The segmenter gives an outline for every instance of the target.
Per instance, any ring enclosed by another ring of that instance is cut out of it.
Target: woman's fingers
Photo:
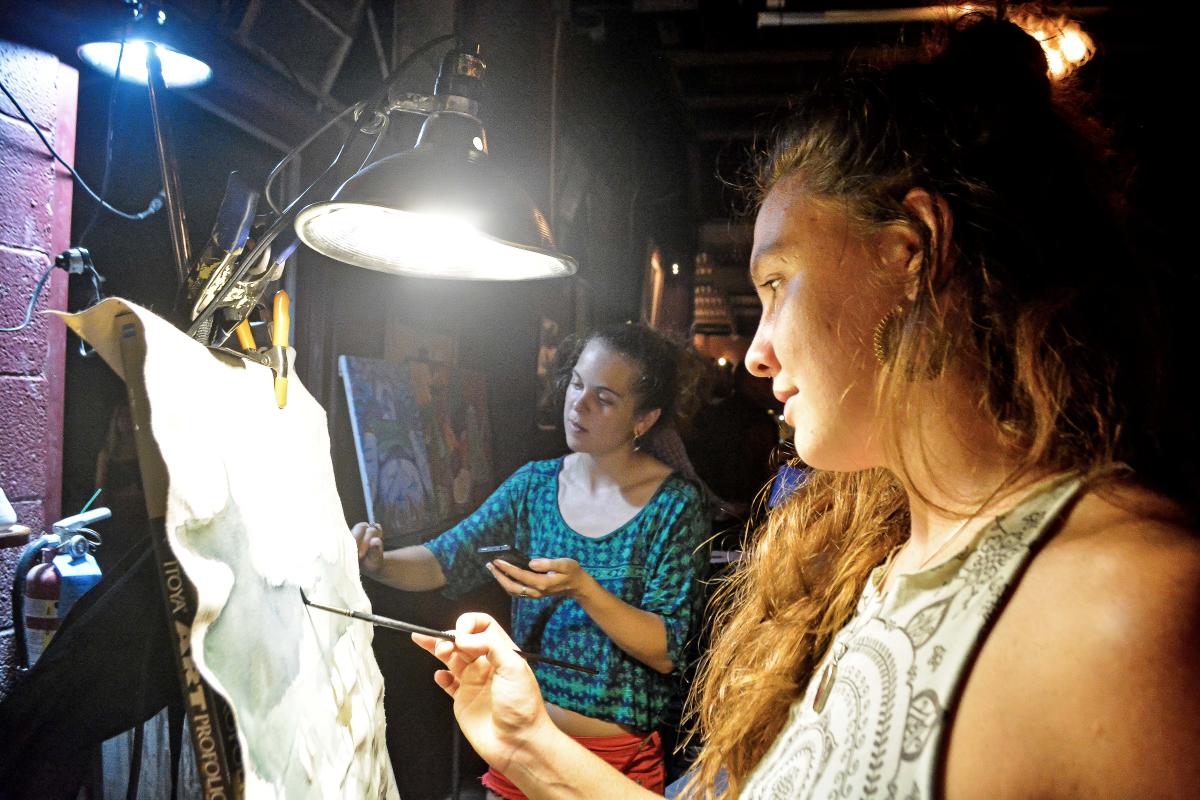
[[[457,678],[449,670],[439,670],[434,673],[435,683],[446,692],[449,696],[453,698],[459,686]]]
[[[540,573],[523,569],[515,565],[501,559],[496,559],[489,563],[493,566],[497,568],[503,572],[503,574],[524,585],[534,585],[538,579],[542,577]]]
[[[490,615],[480,612],[468,612],[458,617],[454,631],[455,640],[451,640],[415,633],[410,635],[414,642],[444,662],[452,660],[456,656],[462,656],[467,663],[483,655],[493,646],[503,650],[516,651],[516,645],[500,625]]]
[[[435,637],[417,633],[411,633],[412,640],[419,646],[434,655],[436,646],[441,640]]]
[[[369,541],[366,557],[362,561],[370,570],[375,571],[381,568],[384,562],[384,548],[382,538],[374,538]]]
[[[549,574],[567,574],[580,568],[579,562],[573,559],[567,558],[538,558],[530,561],[530,567],[535,568],[538,573]]]
[[[411,637],[413,641],[443,663],[453,674],[457,675],[479,656],[460,652],[453,641],[412,633]]]
[[[538,571],[523,570],[506,562],[498,560],[487,565],[504,589],[514,596],[534,598],[574,592],[578,583],[586,574],[575,559],[535,559],[532,563],[538,564]]]
[[[530,575],[535,575],[498,560],[488,563],[487,567],[494,578],[505,591],[515,597],[535,598],[543,596],[541,590],[535,586],[524,582],[507,574],[503,570],[509,568]]]
[[[512,652],[517,649],[514,642],[497,622],[489,615],[479,612],[470,612],[460,616],[457,621],[455,631],[457,649],[476,658],[487,654],[493,649],[505,652]]]
[[[383,565],[383,529],[379,524],[359,522],[350,531],[355,540],[360,564],[364,566],[370,571],[376,570]]]
[[[411,638],[416,644],[445,662],[453,653],[455,649],[453,641],[417,633],[412,633]]]
[[[360,522],[351,527],[351,534],[355,540],[357,549],[358,558],[361,559],[365,556],[368,544],[367,538],[367,532],[370,527],[369,523],[364,522]]]

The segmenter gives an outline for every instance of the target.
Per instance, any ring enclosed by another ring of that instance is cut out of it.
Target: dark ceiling
[[[737,334],[752,335],[759,313],[759,304],[745,272],[752,232],[746,191],[754,156],[786,113],[790,99],[816,78],[851,62],[901,61],[917,57],[935,29],[948,17],[946,4],[844,0],[832,3],[761,0],[757,2],[704,2],[700,0],[635,0],[631,3],[572,2],[572,25],[600,40],[629,25],[662,66],[671,97],[682,113],[689,180],[689,204],[695,218],[697,252],[707,255],[698,269],[697,282],[710,285],[698,294],[697,319],[720,331],[723,314]],[[1174,126],[1168,108],[1177,101],[1162,43],[1161,22],[1144,3],[1042,4],[1046,15],[1066,15],[1079,22],[1094,40],[1098,55],[1073,78],[1095,97],[1095,109],[1106,123],[1117,126],[1119,141],[1143,171],[1149,192],[1170,169],[1149,163],[1161,152],[1163,128]]]
[[[551,72],[556,30],[560,44],[558,86],[583,95],[569,73],[588,60],[608,67],[609,92],[625,93],[642,108],[648,137],[655,119],[679,127],[666,138],[686,183],[672,194],[689,221],[693,254],[704,254],[697,279],[738,333],[752,332],[758,306],[744,273],[750,230],[738,184],[746,174],[752,149],[766,138],[793,93],[831,66],[856,60],[914,55],[931,28],[928,4],[845,0],[834,5],[780,0],[569,0],[509,2],[502,0],[178,0],[167,5],[201,29],[204,50],[221,68],[211,85],[189,93],[189,99],[281,150],[352,102],[365,96],[416,42],[456,29],[468,36],[499,38],[541,30],[520,46],[545,49],[538,62]],[[1162,86],[1150,32],[1154,24],[1139,3],[1074,3],[1071,12],[1095,38],[1099,57],[1080,74],[1097,92],[1099,109],[1126,134],[1125,142],[1141,159],[1148,154],[1164,120],[1160,93],[1145,93],[1148,85]],[[0,24],[17,38],[71,58],[68,43],[120,7],[120,2],[25,1],[0,10]],[[407,80],[406,89],[429,92],[436,64],[435,53]],[[586,106],[590,96],[562,98],[563,108]],[[610,65],[623,62],[638,66],[623,73]]]

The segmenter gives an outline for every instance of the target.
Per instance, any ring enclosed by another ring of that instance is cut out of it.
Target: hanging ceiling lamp
[[[297,217],[295,227],[300,240],[318,252],[352,265],[390,273],[463,280],[522,280],[572,275],[577,269],[575,261],[557,250],[545,217],[518,183],[489,159],[486,134],[476,113],[485,65],[476,53],[454,49],[443,60],[436,85],[433,106],[412,149],[380,160],[349,178],[329,201],[307,206]]]
[[[131,19],[102,37],[84,44],[76,50],[82,61],[110,77],[119,72],[120,80],[145,86],[149,79],[147,60],[150,55],[156,54],[161,64],[163,82],[167,88],[187,88],[203,84],[211,78],[212,70],[206,63],[188,54],[173,23],[169,24],[166,10],[160,6],[138,2],[128,4],[132,13]]]

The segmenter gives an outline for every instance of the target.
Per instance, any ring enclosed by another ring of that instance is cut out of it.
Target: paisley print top
[[[748,779],[741,796],[755,800],[806,798],[900,798],[907,800],[935,797],[944,749],[944,724],[955,707],[968,672],[997,612],[1018,582],[1039,541],[1076,496],[1083,481],[1075,475],[1042,483],[1017,506],[978,532],[970,546],[948,561],[917,573],[895,576],[885,593],[878,590],[887,564],[874,569],[860,598],[855,615],[839,633],[801,698],[793,705],[787,724]]]
[[[508,543],[534,558],[573,558],[610,593],[634,606],[660,615],[666,628],[668,653],[676,668],[673,675],[663,675],[624,652],[598,627],[576,601],[562,597],[514,598],[511,636],[521,648],[600,670],[597,677],[543,663],[533,664],[543,696],[549,702],[593,718],[616,722],[644,732],[656,727],[678,685],[693,621],[698,618],[707,558],[708,519],[697,487],[676,473],[667,477],[647,504],[632,519],[608,534],[592,538],[574,531],[563,518],[558,507],[558,479],[562,458],[528,463],[512,475],[468,518],[425,545],[437,558],[447,579],[446,595],[455,596],[493,580],[476,550],[480,546]]]

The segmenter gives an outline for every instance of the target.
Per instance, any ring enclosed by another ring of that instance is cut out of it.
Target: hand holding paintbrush
[[[364,621],[373,625],[450,641],[455,641],[455,634],[400,621],[368,613],[326,606],[309,600],[302,589],[300,591],[302,600],[306,606]],[[593,675],[599,674],[596,669],[562,661],[538,654],[515,649],[514,651],[528,662],[545,664],[578,671]]]

